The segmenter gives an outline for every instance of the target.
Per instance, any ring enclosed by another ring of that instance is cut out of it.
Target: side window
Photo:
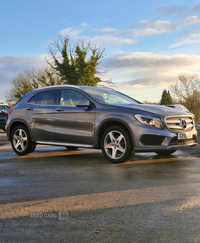
[[[29,103],[36,104],[37,99],[38,95],[37,93],[36,95],[35,95],[28,101]]]
[[[72,90],[62,90],[61,92],[60,101],[60,105],[76,106],[78,102],[79,103],[87,103],[88,101],[88,99],[80,93],[76,91]]]
[[[56,94],[57,91],[55,90],[48,90],[50,91],[45,91],[38,94],[37,103],[37,104],[48,105],[54,105],[54,102]]]

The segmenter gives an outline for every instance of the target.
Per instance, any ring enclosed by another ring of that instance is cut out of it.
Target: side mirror
[[[83,100],[85,101],[80,101],[76,103],[76,107],[85,107],[90,108],[91,106],[90,102],[88,99],[87,101]]]

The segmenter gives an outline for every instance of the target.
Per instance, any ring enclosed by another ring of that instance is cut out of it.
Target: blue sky
[[[140,0],[109,0],[76,0],[72,1],[60,0],[54,1],[48,0],[9,0],[11,1],[0,1],[0,101],[5,99],[4,94],[11,86],[11,80],[26,69],[33,68],[40,68],[44,66],[48,47],[53,41],[57,39],[58,34],[63,35],[68,35],[72,44],[76,42],[78,39],[82,39],[86,42],[90,41],[104,48],[107,55],[103,58],[100,66],[101,70],[107,70],[107,75],[100,77],[104,80],[111,80],[116,83],[116,87],[121,91],[141,101],[147,100],[154,102],[158,102],[161,98],[162,91],[178,80],[179,73],[199,73],[200,67],[200,1],[188,0],[167,1],[157,0],[152,1]]]

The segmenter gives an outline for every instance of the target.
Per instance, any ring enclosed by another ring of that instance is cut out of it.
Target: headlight
[[[163,128],[162,124],[160,119],[151,117],[148,117],[140,114],[136,114],[135,117],[139,122],[143,124],[152,126],[158,128]]]

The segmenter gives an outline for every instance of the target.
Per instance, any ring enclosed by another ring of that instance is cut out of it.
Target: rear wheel
[[[13,131],[12,132],[11,137],[11,141],[12,147],[16,154],[21,155],[26,155],[27,153],[31,153],[35,150],[36,144],[33,142],[31,142],[31,138],[28,130],[24,125],[20,125],[16,127],[15,127]]]
[[[164,151],[157,151],[156,153],[161,156],[165,156],[170,155],[177,151],[178,150],[168,150]]]
[[[115,163],[121,163],[129,160],[134,156],[134,152],[132,147],[132,143],[130,138],[127,132],[122,128],[117,126],[113,126],[113,127],[108,128],[103,134],[101,141],[101,148],[104,155],[110,162]]]

